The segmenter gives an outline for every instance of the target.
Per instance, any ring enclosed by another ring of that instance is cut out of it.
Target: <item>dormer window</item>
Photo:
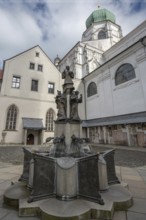
[[[36,57],[39,57],[39,52],[36,52]]]

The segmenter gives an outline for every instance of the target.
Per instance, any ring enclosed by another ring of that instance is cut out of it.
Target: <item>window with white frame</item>
[[[137,77],[136,76],[134,69],[132,65],[128,63],[124,63],[126,64],[123,64],[117,69],[115,77],[115,84],[116,86],[120,84],[125,83],[125,82],[133,79]]]
[[[87,97],[93,96],[93,95],[97,94],[97,87],[95,82],[91,82],[88,86],[87,91]]]
[[[7,112],[6,125],[6,130],[15,130],[16,128],[17,114],[18,114],[17,107],[15,105],[11,105],[8,110]]]
[[[20,87],[20,81],[21,77],[17,76],[13,76],[12,81],[12,88],[16,88],[19,89]]]
[[[52,132],[53,130],[54,132],[54,113],[53,109],[49,109],[47,112],[46,117],[46,131]]]
[[[48,93],[53,94],[54,94],[55,88],[55,84],[51,82],[48,82]]]

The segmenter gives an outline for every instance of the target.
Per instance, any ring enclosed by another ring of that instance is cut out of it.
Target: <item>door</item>
[[[27,137],[27,145],[34,145],[34,135],[33,134],[29,134]]]

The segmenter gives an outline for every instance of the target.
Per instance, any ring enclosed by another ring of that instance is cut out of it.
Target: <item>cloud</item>
[[[0,55],[1,59],[0,61],[2,64],[2,60],[6,59],[19,53],[36,45],[40,45],[47,54],[53,60],[58,53],[61,58],[80,40],[81,40],[82,34],[86,29],[85,24],[86,19],[92,12],[92,11],[97,9],[97,0],[25,0],[0,0],[0,25],[1,29],[0,40]],[[114,13],[116,17],[117,24],[121,25],[123,30],[124,35],[128,33],[143,21],[145,20],[146,8],[146,0],[100,0],[99,3],[101,7],[106,8]]]

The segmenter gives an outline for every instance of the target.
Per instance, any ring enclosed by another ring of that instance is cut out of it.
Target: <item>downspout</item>
[[[85,80],[83,79],[84,93],[84,99],[85,113],[85,120],[87,120],[87,113],[86,106],[87,108],[86,97],[86,91],[85,84]],[[89,138],[89,131],[87,126],[86,131],[86,137]]]
[[[87,108],[86,103],[86,91],[85,84],[85,80],[83,78],[84,91],[84,96],[85,110],[85,120],[87,120],[87,115],[86,106]]]

